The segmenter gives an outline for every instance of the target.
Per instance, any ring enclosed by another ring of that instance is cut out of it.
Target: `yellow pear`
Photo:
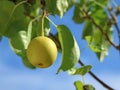
[[[32,65],[33,65],[40,68],[46,68],[50,66],[55,62],[57,55],[57,48],[55,44],[50,38],[42,36],[41,36],[34,38],[30,43],[28,46],[27,51],[27,55],[28,59]]]

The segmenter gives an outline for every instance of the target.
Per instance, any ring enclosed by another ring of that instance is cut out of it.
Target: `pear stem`
[[[84,75],[83,77],[82,75],[82,81],[85,86],[85,84]]]
[[[44,36],[44,18],[46,13],[44,12],[46,11],[43,11],[42,22],[42,36]]]

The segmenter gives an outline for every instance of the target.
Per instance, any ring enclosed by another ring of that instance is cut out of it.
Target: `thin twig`
[[[29,13],[24,12],[24,15],[30,18],[30,19],[34,19],[36,17],[29,15],[31,14],[27,14]]]
[[[89,71],[89,74],[97,81],[104,87],[108,89],[109,90],[115,90],[112,88],[104,82],[93,73],[94,72]],[[51,32],[50,35],[51,36],[59,43],[59,47],[58,45],[59,49],[61,49],[59,39],[58,41],[58,37],[57,39]],[[84,66],[84,63],[80,60],[77,62],[82,66]]]
[[[99,26],[95,21],[88,13],[89,12],[86,12],[83,8],[83,11],[85,14],[87,18],[88,19],[96,26],[105,37],[108,42],[114,47],[118,50],[120,50],[119,45],[118,46],[114,44],[116,43],[112,42],[107,34],[102,28],[102,27]]]
[[[40,0],[40,2],[42,6],[42,10],[45,11],[46,9],[46,5],[45,0]]]
[[[50,39],[51,38],[55,40],[53,41],[58,42],[56,44],[57,48],[61,50],[62,49],[59,41],[58,38],[53,35],[51,31],[49,34]]]
[[[119,40],[119,47],[120,45],[120,31],[119,27],[117,23],[115,23],[115,26],[118,34]]]
[[[96,76],[93,72],[89,71],[89,74],[102,85],[109,90],[115,90],[112,88],[101,80]],[[109,42],[115,47],[117,46],[115,45],[114,44],[109,38],[105,32],[103,32],[102,28],[95,23],[94,20],[92,20],[93,24],[95,24],[95,26],[97,26],[100,30],[106,37]],[[61,46],[59,41],[57,37],[55,37],[50,31],[50,35],[53,39],[54,37],[54,40],[58,43],[57,47],[60,49],[61,49]],[[81,61],[80,59],[78,63],[82,66],[84,66],[84,65]],[[24,14],[27,16],[33,19],[35,17],[32,17],[28,15]],[[40,0],[43,1],[45,0]],[[42,2],[41,1],[41,3],[42,3]]]
[[[114,90],[114,89],[110,87],[110,86],[105,83],[94,74],[93,72],[89,71],[88,73],[97,81],[98,81],[101,85],[109,90]],[[78,63],[82,66],[84,66],[83,62],[82,62],[80,59]]]
[[[119,40],[119,47],[120,45],[120,29],[117,23],[117,17],[114,15],[116,14],[114,14],[110,11],[108,10],[111,16],[114,21],[114,25],[117,31]]]

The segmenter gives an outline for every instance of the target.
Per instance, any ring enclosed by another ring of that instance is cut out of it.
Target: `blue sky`
[[[70,76],[65,72],[61,72],[60,74],[56,75],[57,68],[59,67],[61,60],[61,55],[58,55],[58,58],[54,65],[52,67],[45,69],[40,69],[32,70],[25,67],[22,63],[20,58],[13,53],[9,46],[9,44],[6,38],[3,38],[2,42],[0,44],[0,90],[40,90],[75,90],[74,85],[73,87],[73,82],[77,80],[81,80],[81,77],[79,76]],[[94,55],[93,53],[91,58],[90,54],[91,56],[91,52],[86,51],[88,50],[82,52],[81,55],[81,59],[85,61],[82,61],[87,64],[92,64],[93,66],[92,71],[103,80],[113,87],[117,90],[120,90],[119,88],[120,78],[119,67],[120,69],[119,60],[120,56],[119,56],[114,48],[111,48],[110,51],[110,56],[106,57],[105,61],[103,63],[99,63],[99,62]],[[106,90],[92,78],[92,77],[87,74],[85,77],[85,82],[87,83],[94,84],[97,90]]]
[[[75,88],[73,84],[75,80],[81,80],[83,79],[79,76],[71,76],[66,73],[68,72],[61,72],[60,74],[56,75],[56,72],[60,65],[61,61],[61,54],[58,54],[58,57],[55,63],[50,68],[44,69],[39,69],[33,70],[26,68],[23,64],[21,60],[10,48],[9,44],[8,39],[4,37],[2,41],[0,43],[0,90],[75,90]],[[72,31],[72,32],[77,40],[80,48],[81,50],[81,59],[85,64],[89,64],[93,65],[92,71],[99,77],[104,81],[111,86],[116,90],[120,90],[120,86],[119,88],[120,82],[120,56],[119,52],[112,47],[110,48],[109,52],[109,56],[106,57],[104,61],[105,62],[100,63],[97,58],[95,54],[89,49],[85,41],[81,39],[81,37],[83,25],[77,25],[71,21],[71,13],[73,12],[73,8],[63,17],[62,21],[60,18],[56,17],[51,17],[51,18],[57,25],[62,24],[64,24],[68,26]],[[107,90],[104,88],[97,82],[88,74],[86,75],[85,76],[85,83],[93,84],[95,86],[96,90]],[[115,31],[114,34],[114,41],[117,42],[116,33]],[[52,26],[51,25],[53,33],[55,30],[56,29]],[[83,48],[86,47],[85,49]]]

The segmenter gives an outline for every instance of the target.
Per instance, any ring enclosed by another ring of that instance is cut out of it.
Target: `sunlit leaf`
[[[60,16],[60,17],[64,17],[62,16],[74,5],[75,1],[76,0],[55,0],[54,2],[51,0],[46,0],[46,8],[49,13],[53,15],[57,15],[56,14]],[[52,3],[51,4],[51,2],[52,2]]]
[[[30,64],[28,60],[27,61],[26,50],[28,45],[27,34],[25,31],[21,31],[17,33],[13,36],[15,37],[12,37],[9,39],[10,43],[10,45],[12,49],[17,55],[21,57],[21,59],[23,59],[24,64],[30,68],[33,68],[34,66]]]
[[[106,0],[103,2],[100,0],[95,1],[97,0],[78,0],[78,1],[75,5],[73,17],[72,18],[75,23],[83,23],[85,20],[86,22],[85,17],[86,16],[85,13],[84,14],[83,9],[87,11],[89,13],[87,14],[94,15],[93,18],[94,18],[96,14],[96,20],[94,21],[98,22],[101,21],[101,17],[102,19],[105,15],[105,13],[104,9],[108,2],[108,0]],[[106,18],[107,20],[107,17]]]
[[[62,17],[67,10],[68,6],[68,1],[66,0],[57,0],[57,8],[60,14],[60,17]]]
[[[89,72],[92,67],[91,65],[85,65],[87,66],[83,66],[79,68],[74,68],[70,69],[68,73],[72,75],[80,75],[84,76],[85,74]]]
[[[88,43],[88,44],[92,51],[97,52],[101,52],[101,50],[100,45],[94,45],[96,44],[92,43],[92,39],[93,40],[91,36],[86,36],[85,38]]]
[[[101,50],[101,52],[96,53],[98,57],[99,57],[101,62],[104,60],[105,56],[109,55],[108,54],[108,51],[111,45],[108,41],[105,41],[107,40],[103,37],[102,36],[102,41],[100,46]],[[112,41],[113,35],[113,29],[111,28],[107,28],[107,33],[111,41]]]
[[[83,39],[86,39],[87,43],[88,41],[88,46],[90,47],[93,52],[95,52],[98,57],[100,61],[103,61],[106,56],[108,55],[108,51],[110,47],[110,43],[107,41],[105,37],[101,32],[98,27],[97,27],[90,22],[88,20],[85,24],[83,32]],[[106,23],[107,22],[106,15],[105,13],[102,13],[99,15],[98,16],[95,12],[95,15],[92,15],[97,25],[98,24],[101,28],[102,26],[103,32],[104,30],[112,41],[112,39],[113,31],[111,27],[109,27]],[[102,12],[101,9],[100,12]],[[103,16],[101,17],[100,15],[101,15]],[[106,19],[106,22],[105,21]]]
[[[44,32],[45,36],[48,36],[50,31],[50,26],[49,22],[45,17],[44,22]]]
[[[84,84],[80,81],[75,81],[74,84],[76,88],[76,90],[95,90],[94,86],[89,84],[82,85]]]
[[[18,50],[22,50],[27,49],[27,33],[25,31],[21,31],[17,33],[13,36],[15,37],[10,38],[10,45],[12,45],[12,47]],[[17,54],[17,51],[16,52]]]
[[[70,31],[67,27],[63,25],[59,25],[57,28],[58,32],[58,35],[62,50],[62,63],[58,71],[59,72],[61,70],[65,71],[70,69],[78,62],[80,55],[80,51],[77,43],[75,39]]]
[[[31,21],[28,26],[27,35],[27,39],[29,45],[30,42],[32,37],[31,33],[32,35],[32,21]]]
[[[84,90],[83,87],[83,83],[80,81],[75,81],[74,84],[76,88],[76,90]]]

